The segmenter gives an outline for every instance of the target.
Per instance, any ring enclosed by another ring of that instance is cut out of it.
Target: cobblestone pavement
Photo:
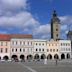
[[[40,61],[34,62],[36,61],[32,62],[33,61],[29,62],[0,62],[0,72],[72,72],[72,60],[67,60],[57,61],[57,63],[56,65],[56,61],[53,61],[51,60],[46,63],[48,64],[44,64],[44,61]]]

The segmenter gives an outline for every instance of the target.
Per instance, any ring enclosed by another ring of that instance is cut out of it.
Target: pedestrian
[[[58,63],[57,58],[56,60],[56,66]]]

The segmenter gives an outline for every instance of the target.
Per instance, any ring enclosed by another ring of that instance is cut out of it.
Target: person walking
[[[56,66],[58,63],[57,58],[56,60]]]

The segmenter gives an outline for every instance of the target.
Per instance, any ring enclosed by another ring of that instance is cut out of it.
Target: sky
[[[72,29],[72,7],[71,9],[72,5],[72,0],[0,0],[0,33],[3,34],[32,34],[34,38],[45,39],[50,39],[51,35],[50,37],[51,30],[50,29],[50,24],[52,16],[53,10],[56,10],[58,16],[60,20],[61,24],[60,38],[65,39],[67,38],[66,35],[69,29],[72,30],[71,27]]]

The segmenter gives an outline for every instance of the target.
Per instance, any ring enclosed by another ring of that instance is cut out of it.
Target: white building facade
[[[7,60],[11,59],[10,52],[10,41],[0,41],[0,59],[3,60]]]
[[[8,60],[10,59],[15,60],[15,59],[22,60],[33,60],[40,59],[42,60],[46,58],[48,59],[46,60],[50,59],[54,60],[55,59],[70,59],[71,57],[71,41],[69,40],[60,40],[56,41],[52,40],[48,41],[50,40],[35,39],[31,39],[21,38],[12,38],[8,41],[0,41],[0,59],[3,60],[1,59]]]
[[[11,58],[15,58],[13,59],[18,58],[19,60],[22,59],[27,60],[28,59],[32,59],[33,57],[32,58],[33,52],[33,47],[34,49],[33,44],[33,40],[31,39],[18,39],[14,38],[16,39],[11,39]]]
[[[46,40],[36,39],[34,39],[33,42],[34,42],[34,46],[33,55],[34,59],[45,59],[47,54],[46,54],[47,42]]]
[[[51,41],[47,41],[47,59],[54,59],[52,60],[56,59],[60,59],[59,52],[59,41],[49,40]]]
[[[67,59],[71,58],[71,41],[69,40],[59,40],[59,51],[60,49],[59,54],[61,58],[62,59]]]

